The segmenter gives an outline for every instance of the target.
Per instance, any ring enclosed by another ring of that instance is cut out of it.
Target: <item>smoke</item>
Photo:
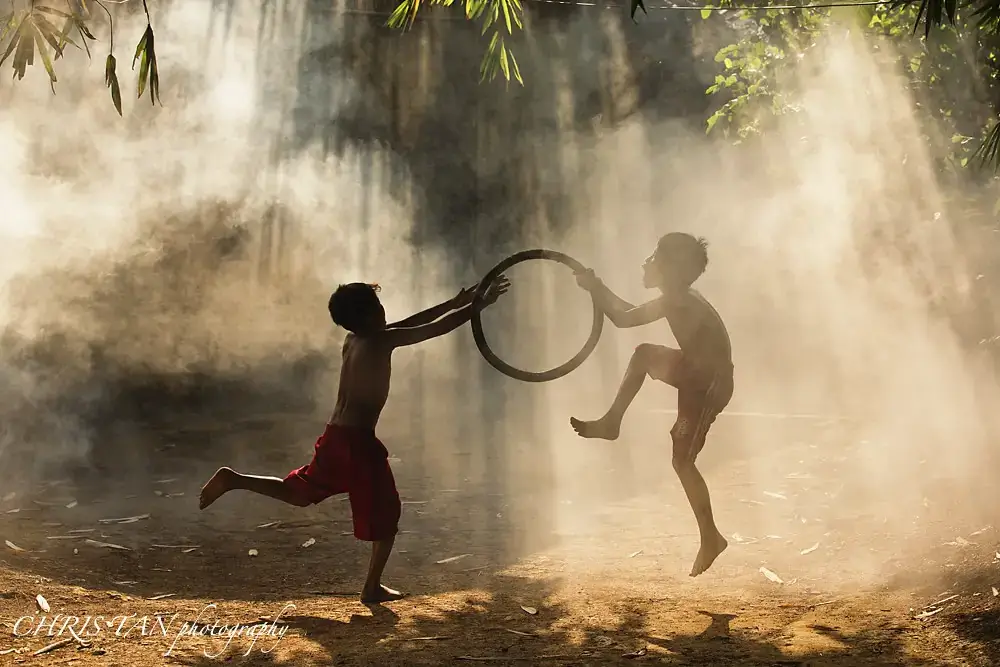
[[[182,427],[286,410],[320,426],[333,406],[340,339],[326,312],[326,298],[338,281],[380,281],[390,319],[401,318],[450,296],[510,251],[534,246],[562,250],[590,265],[624,298],[641,301],[639,266],[662,234],[679,229],[708,237],[710,266],[698,286],[724,316],[734,343],[737,395],[713,428],[703,459],[723,533],[841,542],[840,572],[812,572],[826,581],[880,575],[883,563],[839,532],[845,517],[863,534],[874,522],[922,549],[941,534],[914,535],[949,510],[955,523],[975,523],[974,503],[942,509],[959,488],[970,499],[983,489],[989,429],[979,406],[994,390],[941,308],[965,307],[971,273],[953,233],[953,193],[942,184],[904,82],[857,30],[831,29],[786,85],[798,91],[802,109],[754,144],[735,148],[702,132],[706,66],[693,58],[688,24],[654,24],[649,56],[631,51],[621,21],[584,12],[560,22],[530,21],[521,65],[527,90],[476,86],[474,63],[485,44],[463,23],[427,22],[403,37],[360,19],[311,7],[233,5],[225,16],[210,4],[179,0],[154,13],[164,107],[126,96],[124,120],[117,117],[101,84],[102,60],[63,59],[55,98],[37,67],[21,83],[0,85],[0,197],[6,213],[0,221],[2,485],[21,483],[98,460],[121,459],[132,473],[152,467],[154,434],[140,422],[172,410]],[[467,531],[464,539],[505,549],[541,545],[563,550],[572,566],[587,570],[606,549],[626,550],[622,535],[645,535],[680,574],[696,549],[695,525],[669,466],[673,389],[646,382],[617,443],[580,442],[568,427],[569,416],[598,417],[610,402],[633,347],[641,342],[673,344],[664,324],[625,332],[607,324],[597,354],[571,376],[545,385],[524,385],[501,377],[479,360],[467,330],[396,355],[392,395],[381,426],[405,498],[463,490],[438,521]],[[512,269],[513,293],[483,317],[490,343],[511,364],[535,371],[567,359],[587,337],[591,306],[566,269],[539,264]],[[275,462],[308,457],[309,441],[284,431],[252,448],[192,448],[193,476],[222,463],[280,475]],[[754,504],[805,468],[823,477],[814,497],[784,488],[785,503]],[[142,33],[144,18],[120,17],[116,37],[122,49]],[[828,421],[754,417],[748,413],[820,414]],[[128,442],[107,440],[109,423],[122,428]],[[124,92],[133,90],[119,55]]]

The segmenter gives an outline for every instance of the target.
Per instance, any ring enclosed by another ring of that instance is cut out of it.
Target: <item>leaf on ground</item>
[[[117,544],[111,543],[90,539],[89,538],[85,540],[85,543],[97,546],[119,550],[130,550],[129,548]]]
[[[75,641],[73,637],[64,639],[50,644],[34,652],[33,655],[36,656],[42,655],[73,643]]]
[[[537,636],[533,633],[520,631],[507,628],[501,628],[505,631],[516,635],[528,637],[535,637]]]
[[[155,548],[174,549],[195,549],[200,547],[200,545],[193,545],[189,544],[175,545],[155,544],[149,545]]]
[[[18,546],[9,540],[5,540],[5,545],[12,550],[16,552],[22,552],[26,550]]]
[[[807,555],[815,551],[819,548],[820,544],[817,542],[812,546],[808,548],[804,549],[800,551],[800,555]]]
[[[520,605],[520,608],[525,612],[530,615],[537,615],[538,611],[536,608],[524,605]]]
[[[116,524],[131,523],[150,518],[150,514],[145,514],[118,518],[100,519],[97,521],[102,524],[111,524],[118,523]]]
[[[765,567],[761,566],[759,570],[766,578],[774,583],[782,584],[785,582],[776,573]]]
[[[949,596],[931,603],[925,606],[925,608],[936,607],[941,605],[945,603],[958,598],[959,596],[956,594],[954,594]]]
[[[436,564],[444,564],[457,561],[466,558],[472,555],[467,553],[468,554],[463,554],[456,556],[451,557],[436,561]]]
[[[36,603],[40,610],[47,613],[51,611],[50,606],[45,598],[39,593],[36,597]]]

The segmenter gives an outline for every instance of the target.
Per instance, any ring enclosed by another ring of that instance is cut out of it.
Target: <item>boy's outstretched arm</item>
[[[664,302],[662,297],[654,299],[639,306],[634,305],[617,296],[599,279],[595,275],[591,269],[577,274],[577,283],[592,294],[600,307],[615,326],[619,328],[630,328],[651,323],[665,316]]]
[[[466,288],[462,288],[456,296],[439,304],[426,309],[404,319],[388,325],[387,328],[412,328],[433,322],[451,311],[459,309],[472,303],[478,284]]]
[[[387,345],[392,348],[412,345],[447,334],[470,321],[476,311],[471,303],[428,323],[404,327],[397,324],[378,333],[377,336]],[[479,310],[495,303],[497,299],[509,289],[509,282],[505,276],[500,276],[489,288],[481,301],[475,308]]]
[[[430,323],[438,319],[444,315],[456,309],[456,298],[454,297],[439,304],[426,309],[399,321],[387,325],[387,329],[404,328],[410,328]]]

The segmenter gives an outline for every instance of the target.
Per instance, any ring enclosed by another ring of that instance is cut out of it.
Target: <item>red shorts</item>
[[[316,442],[314,456],[309,464],[289,473],[284,482],[296,495],[314,505],[334,495],[348,492],[352,511],[355,538],[366,541],[378,541],[391,538],[396,535],[401,512],[401,504],[389,463],[387,450],[372,431],[330,424]]]

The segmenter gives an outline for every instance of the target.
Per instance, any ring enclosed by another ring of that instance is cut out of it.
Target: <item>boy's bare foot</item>
[[[361,597],[362,603],[371,604],[394,601],[402,599],[406,594],[389,588],[381,584],[376,591],[372,592],[363,591]]]
[[[201,490],[199,500],[199,509],[205,509],[225,493],[233,488],[231,484],[237,473],[229,468],[224,467],[219,469],[203,487]]]
[[[585,421],[575,418],[570,418],[570,423],[572,427],[581,437],[588,438],[595,438],[609,440],[616,440],[620,434],[620,423],[617,423],[610,419],[604,418],[592,421]]]
[[[703,541],[691,571],[690,576],[695,577],[703,573],[708,570],[720,554],[724,552],[728,545],[727,540],[718,532],[714,539],[707,542]]]

